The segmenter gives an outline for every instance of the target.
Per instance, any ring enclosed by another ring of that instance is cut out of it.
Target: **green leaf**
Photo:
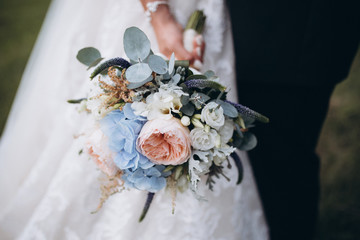
[[[212,70],[211,70],[209,70],[204,73],[204,74],[207,78],[208,79],[216,75],[215,74]]]
[[[176,85],[178,84],[181,78],[180,74],[175,74],[172,78],[170,82],[169,83]]]
[[[249,132],[243,132],[244,136],[243,140],[241,144],[238,148],[239,150],[248,151],[256,147],[257,143],[257,139],[255,135],[253,133]]]
[[[87,100],[87,98],[82,98],[80,99],[70,99],[66,101],[69,103],[74,104],[78,104],[85,100]]]
[[[80,49],[76,57],[80,62],[89,67],[100,58],[101,58],[101,55],[99,51],[95,48],[91,47]]]
[[[238,112],[236,108],[232,105],[229,103],[225,102],[221,100],[216,100],[216,104],[217,102],[223,109],[225,115],[229,117],[234,118],[238,117]]]
[[[181,95],[180,100],[183,106],[184,105],[185,105],[189,103],[189,96],[185,95]]]
[[[194,105],[189,102],[189,103],[183,106],[180,110],[182,112],[186,115],[188,116],[192,116],[195,110],[195,109]]]
[[[168,70],[169,74],[173,74],[172,73],[174,69],[175,61],[175,56],[173,52],[172,54],[169,61],[169,66]]]
[[[104,59],[104,58],[101,57],[99,58],[92,63],[91,63],[87,69],[88,70],[93,67],[94,67]]]
[[[186,77],[186,81],[194,79],[207,79],[207,76],[203,75],[199,75],[195,74],[197,75],[192,75],[187,78]]]
[[[206,101],[207,101],[211,98],[208,95],[201,93],[194,92],[191,96],[191,101],[195,106],[197,109],[201,109],[202,107],[202,105],[204,105]]]
[[[138,28],[136,27],[131,27],[125,30],[123,40],[125,53],[129,58],[130,59],[136,62],[138,62],[144,60],[149,54],[151,49],[150,48],[150,42],[145,33]]]
[[[150,55],[148,58],[148,63],[151,70],[159,74],[164,74],[166,73],[168,69],[166,61],[161,57],[156,55]]]
[[[126,79],[131,83],[138,83],[146,81],[152,74],[152,71],[148,64],[144,63],[138,63],[129,67],[126,71],[125,76],[126,74]]]
[[[141,82],[137,82],[129,83],[127,86],[128,89],[134,89],[140,87],[146,83],[152,81],[153,79],[152,75],[151,77],[150,75],[147,79]]]

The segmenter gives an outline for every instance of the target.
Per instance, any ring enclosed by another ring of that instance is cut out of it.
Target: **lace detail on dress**
[[[154,33],[151,27],[147,22],[139,1],[111,0],[102,1],[88,0],[54,0],[40,38],[25,76],[27,83],[22,85],[18,99],[27,99],[27,105],[17,104],[10,119],[15,120],[10,125],[0,147],[0,159],[17,166],[11,172],[1,171],[2,176],[9,180],[15,178],[14,185],[9,181],[7,188],[0,186],[0,194],[7,193],[7,189],[13,189],[0,208],[0,239],[65,239],[69,240],[88,239],[134,239],[229,240],[233,239],[260,240],[268,239],[267,229],[252,174],[246,154],[240,153],[243,160],[245,178],[241,185],[236,186],[237,173],[234,165],[226,174],[232,179],[229,183],[223,178],[216,183],[214,192],[210,192],[205,185],[200,186],[207,201],[198,201],[190,191],[177,194],[175,214],[171,214],[172,210],[171,195],[164,190],[156,194],[147,216],[142,223],[137,223],[147,196],[145,192],[133,190],[112,195],[97,214],[90,214],[98,205],[100,196],[99,181],[100,172],[85,154],[79,155],[79,151],[83,148],[85,139],[81,134],[91,124],[86,116],[78,114],[74,106],[66,103],[69,98],[83,97],[88,87],[88,74],[83,66],[76,61],[75,57],[78,50],[83,47],[92,46],[98,48],[104,57],[124,56],[122,45],[122,36],[126,28],[134,25],[142,29],[151,40],[154,52],[158,51]],[[231,38],[230,25],[223,0],[170,0],[170,6],[179,22],[184,25],[195,8],[203,9],[207,17],[207,29],[204,34],[207,47],[204,60],[204,70],[213,69],[232,90],[231,99],[236,100],[235,88],[233,47]],[[74,140],[74,134],[81,136]],[[17,146],[21,146],[20,152]]]

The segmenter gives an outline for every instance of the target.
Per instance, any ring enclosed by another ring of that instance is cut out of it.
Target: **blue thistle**
[[[92,79],[100,73],[105,70],[109,68],[110,67],[115,66],[119,66],[122,68],[126,68],[130,67],[131,64],[126,60],[122,58],[117,57],[106,61],[98,66],[92,73],[90,77]]]
[[[234,103],[230,101],[226,100],[224,101],[228,103],[229,103],[234,106],[241,115],[252,118],[259,121],[264,123],[268,123],[269,122],[269,118],[247,107],[240,104]]]
[[[226,87],[223,86],[217,82],[209,80],[203,79],[192,79],[187,81],[183,84],[185,84],[187,88],[201,88],[199,89],[207,88],[212,88],[217,89],[221,91],[225,91]]]

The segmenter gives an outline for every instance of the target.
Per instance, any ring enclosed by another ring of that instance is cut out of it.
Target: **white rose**
[[[221,143],[224,144],[228,143],[231,138],[232,138],[234,129],[235,126],[233,121],[229,119],[226,119],[224,125],[219,129],[219,133],[221,138]]]
[[[211,149],[215,147],[218,134],[215,129],[211,129],[208,131],[206,131],[205,128],[195,128],[190,132],[190,136],[192,143],[193,148],[204,151]]]
[[[222,107],[218,104],[214,102],[210,102],[202,109],[201,116],[201,121],[205,122],[210,126],[218,130],[220,127],[224,125],[225,119]]]

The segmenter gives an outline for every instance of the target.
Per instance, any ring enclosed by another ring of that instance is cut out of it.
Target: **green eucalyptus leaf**
[[[181,95],[180,100],[183,106],[184,105],[185,105],[189,103],[189,96],[185,95]]]
[[[126,71],[125,76],[126,74],[126,79],[131,83],[138,83],[146,81],[152,75],[152,71],[148,64],[144,63],[138,63],[129,67]]]
[[[129,58],[130,59],[137,62],[144,60],[149,54],[151,49],[150,48],[150,42],[145,33],[138,28],[136,27],[129,27],[131,28],[127,28],[124,34],[123,40],[125,53]]]
[[[232,105],[229,103],[225,102],[221,100],[216,100],[216,104],[217,102],[223,109],[225,115],[229,117],[234,118],[238,117],[238,112],[236,108]]]
[[[151,55],[148,57],[148,61],[149,67],[150,67],[152,71],[156,72],[158,74],[164,74],[166,73],[168,69],[166,61],[161,57],[156,55]]]
[[[127,87],[129,89],[134,89],[140,87],[146,83],[152,81],[153,79],[152,75],[151,77],[150,75],[147,79],[141,82],[133,82],[128,84]]]
[[[189,102],[189,103],[183,106],[182,107],[180,110],[182,112],[186,115],[191,117],[194,113],[195,109],[194,105]]]
[[[202,105],[204,105],[206,101],[207,101],[211,98],[207,95],[202,93],[195,92],[191,95],[190,99],[191,97],[191,102],[195,105],[196,109],[201,109],[202,107]]]
[[[173,52],[172,54],[169,61],[169,66],[168,70],[169,74],[172,74],[174,70],[175,60],[175,56]]]
[[[253,133],[249,132],[244,132],[244,136],[243,140],[241,144],[238,148],[239,150],[248,151],[256,147],[257,143],[257,139],[255,135]]]
[[[79,51],[76,57],[80,62],[89,67],[95,62],[99,59],[101,58],[101,56],[100,51],[95,48],[91,47],[87,47],[80,50]]]
[[[97,66],[99,62],[100,63],[104,58],[101,57],[99,58],[89,65],[87,69],[88,70],[91,68],[96,66],[96,64]]]
[[[179,82],[181,78],[180,74],[175,74],[172,78],[170,82],[168,83],[172,84],[177,85]]]
[[[207,78],[208,79],[216,75],[215,74],[212,70],[211,70],[209,70],[204,73],[204,74]]]

